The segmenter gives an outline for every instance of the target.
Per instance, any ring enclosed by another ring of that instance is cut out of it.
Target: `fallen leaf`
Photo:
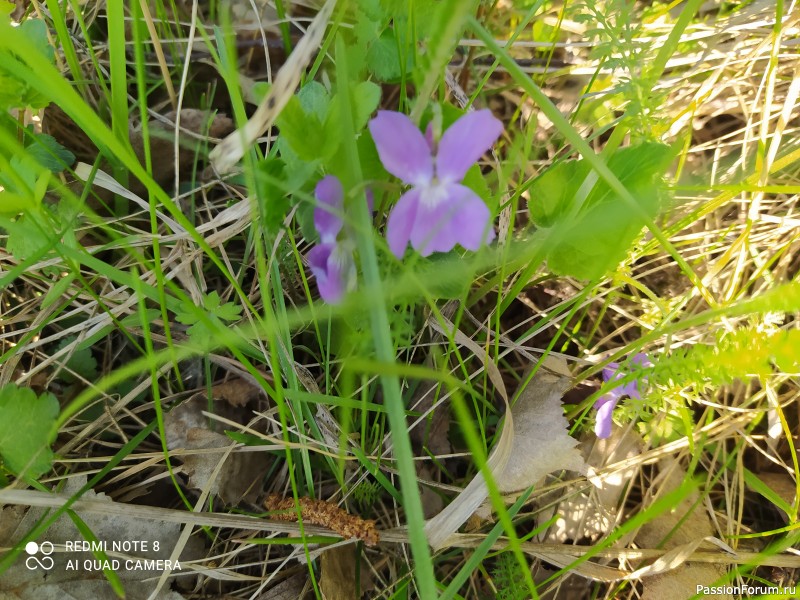
[[[164,420],[167,445],[170,450],[178,449],[197,450],[197,453],[181,454],[179,458],[189,479],[187,484],[194,489],[208,490],[229,505],[235,505],[243,499],[249,502],[255,502],[261,490],[255,483],[259,481],[268,466],[262,454],[233,452],[233,448],[238,444],[223,433],[210,429],[208,420],[202,413],[207,407],[207,401],[203,394],[198,394],[165,414]],[[230,421],[245,423],[249,414],[244,408],[221,403],[215,403],[216,412],[221,413]],[[221,459],[225,461],[223,470],[217,470]],[[206,451],[219,448],[217,452]]]
[[[320,587],[324,600],[351,600],[359,597],[357,590],[357,547],[351,543],[344,545],[338,545],[324,552],[321,556],[321,570]]]
[[[301,600],[314,596],[306,592],[312,587],[308,583],[308,572],[291,576],[284,581],[265,591],[254,599],[257,600]]]
[[[563,413],[561,398],[570,384],[570,379],[541,370],[523,391],[512,408],[514,435],[510,459],[505,467],[496,477],[499,490],[506,495],[523,491],[543,478],[547,474],[555,471],[568,470],[585,473],[586,469],[583,459],[577,448],[578,442],[568,434],[569,423]]]
[[[553,471],[568,470],[585,472],[586,468],[582,458],[576,447],[578,442],[567,434],[568,423],[563,413],[561,399],[570,382],[567,377],[540,369],[525,389],[519,394],[519,398],[511,410],[507,412],[500,437],[488,460],[488,465],[501,493],[511,495],[523,491]],[[483,476],[480,472],[455,499],[440,513],[426,523],[425,530],[430,544],[435,550],[447,546],[447,538],[457,530],[486,500],[488,492]],[[489,513],[488,505],[481,511],[486,517]]]
[[[547,507],[538,513],[538,522],[546,522],[554,519],[554,524],[538,537],[542,542],[561,543],[586,539],[594,540],[609,532],[615,524],[622,494],[639,468],[632,459],[642,454],[643,439],[632,429],[615,427],[608,439],[600,439],[592,434],[579,446],[588,466],[588,478],[594,487],[588,486],[583,482],[544,496],[538,499],[538,504]]]
[[[212,396],[216,399],[223,400],[235,407],[241,407],[256,400],[264,394],[261,388],[246,380],[241,378],[232,378],[228,380],[214,385],[211,390]]]

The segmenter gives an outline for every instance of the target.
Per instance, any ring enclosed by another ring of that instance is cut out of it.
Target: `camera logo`
[[[41,544],[31,541],[26,544],[25,550],[28,555],[25,562],[26,566],[29,570],[35,570],[39,568],[46,570],[52,569],[54,565],[54,559],[48,555],[54,553],[54,547],[51,542],[46,541]],[[36,556],[40,551],[43,556],[40,558]]]

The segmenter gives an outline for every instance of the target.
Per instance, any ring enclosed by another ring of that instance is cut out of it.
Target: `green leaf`
[[[31,133],[32,139],[26,146],[26,150],[29,156],[33,158],[41,165],[53,173],[59,173],[71,165],[75,162],[75,155],[61,145],[51,135]]]
[[[33,198],[30,196],[26,196],[3,190],[5,191],[0,192],[0,214],[14,215],[31,208],[35,205]]]
[[[95,379],[97,375],[97,362],[92,353],[91,348],[87,347],[82,347],[79,345],[68,357],[65,365],[68,369],[61,371],[60,378],[67,383],[72,383],[78,380],[73,372],[84,379],[91,381]],[[58,351],[74,343],[77,338],[76,336],[68,336],[59,343],[56,349]]]
[[[538,227],[552,227],[569,212],[573,205],[573,201],[581,183],[590,172],[590,166],[583,160],[576,161],[564,161],[556,164],[546,171],[538,178],[534,182],[530,189],[531,200],[528,204],[529,212],[532,220]]]
[[[415,270],[420,278],[430,282],[428,292],[434,297],[442,299],[462,299],[467,292],[472,282],[467,278],[460,281],[455,280],[451,277],[436,276],[437,273],[442,273],[442,269],[446,267],[449,262],[449,258],[447,254],[439,253],[435,253],[428,257],[420,259],[419,264],[415,266]]]
[[[331,99],[329,92],[323,85],[316,81],[312,81],[307,84],[297,93],[297,97],[303,110],[307,115],[316,117],[321,122],[325,120],[330,105]]]
[[[19,26],[19,30],[23,32],[35,46],[37,51],[52,63],[54,61],[55,53],[54,48],[50,45],[48,37],[47,27],[44,21],[40,19],[27,19]]]
[[[481,171],[480,166],[476,164],[468,169],[462,182],[465,186],[473,190],[489,207],[492,214],[496,214],[497,206],[484,175]]]
[[[407,21],[411,20],[413,25],[410,30],[415,34],[415,42],[420,41],[427,36],[435,21],[436,11],[441,2],[432,2],[428,0],[386,0],[382,3],[385,15],[390,16],[395,23],[395,28],[402,31],[409,31]]]
[[[307,161],[313,160],[319,156],[319,150],[322,140],[319,139],[322,133],[322,121],[314,115],[306,113],[298,97],[294,96],[287,103],[277,120],[277,124],[279,128],[281,137],[287,142],[296,155],[302,160]]]
[[[24,63],[24,57],[19,57],[13,54],[5,56],[0,52],[0,108],[4,109],[11,108],[23,108],[29,106],[34,109],[46,107],[50,100],[29,85],[27,81],[19,79],[4,69],[2,65],[5,61],[18,60]],[[19,25],[18,30],[32,42],[37,52],[43,55],[52,63],[54,59],[54,49],[49,43],[47,35],[47,27],[42,19],[28,19]],[[0,19],[1,23],[5,19]]]
[[[243,444],[247,446],[262,446],[268,443],[267,441],[254,435],[241,433],[236,431],[224,430],[225,435],[226,435],[235,442]]]
[[[357,84],[350,92],[350,97],[353,99],[354,125],[356,131],[360,131],[366,126],[369,119],[378,107],[381,95],[381,88],[375,83],[365,81]]]
[[[392,83],[397,81],[401,78],[402,72],[398,42],[393,30],[388,29],[373,43],[369,47],[367,54],[367,67],[372,75],[379,81]],[[412,64],[408,60],[406,64]],[[413,56],[411,60],[413,63]]]
[[[205,345],[215,334],[215,323],[217,327],[227,327],[222,321],[232,321],[240,319],[241,307],[231,302],[222,304],[219,295],[215,290],[203,299],[203,308],[208,318],[213,323],[209,324],[202,321],[197,307],[187,302],[182,303],[180,309],[176,314],[176,318],[180,323],[191,325],[186,332],[195,343]]]
[[[578,194],[587,178],[592,176],[590,168],[584,160],[559,163],[535,180],[530,188],[529,209],[532,221],[540,228],[534,235],[545,238],[548,266],[555,274],[572,276],[581,279],[594,279],[615,268],[624,258],[630,246],[646,224],[643,216],[637,213],[602,180],[597,181],[582,204],[578,205]],[[663,175],[674,154],[669,146],[649,142],[619,150],[608,160],[608,167],[637,201],[644,215],[651,219],[658,214],[668,195]]]
[[[39,396],[30,388],[21,388],[13,384],[9,384],[0,388],[0,453],[8,469],[16,474],[37,478],[50,470],[53,458],[53,454],[50,448],[52,441],[50,434],[59,411],[59,402],[50,392]]]
[[[284,179],[283,193],[288,194],[292,194],[302,189],[309,180],[314,174],[319,166],[320,162],[318,158],[308,161],[301,160],[288,142],[281,136],[276,144],[281,157],[284,163],[284,167],[282,175]],[[279,217],[282,218],[285,212],[279,212]]]
[[[319,241],[319,236],[315,226],[313,218],[314,214],[314,206],[309,202],[300,202],[295,215],[295,220],[299,225],[301,234],[305,240],[315,242]]]
[[[8,231],[8,236],[6,248],[14,257],[20,260],[24,260],[38,253],[51,244],[53,237],[57,235],[53,228],[52,224],[45,214],[27,210],[23,215],[12,221],[0,217],[0,225]]]

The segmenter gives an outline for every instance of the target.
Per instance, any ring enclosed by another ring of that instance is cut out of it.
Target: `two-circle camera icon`
[[[28,555],[25,562],[26,566],[29,570],[35,570],[39,568],[46,570],[52,569],[54,565],[54,559],[50,556],[54,551],[54,545],[48,541],[42,542],[41,544],[31,541],[26,544],[25,550]],[[44,556],[41,557],[35,556],[40,553]]]

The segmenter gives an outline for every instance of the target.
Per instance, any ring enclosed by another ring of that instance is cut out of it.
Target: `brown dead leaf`
[[[303,600],[314,596],[307,591],[312,587],[308,583],[308,572],[294,575],[257,596],[255,600]]]
[[[346,545],[338,545],[324,552],[321,556],[321,570],[320,587],[324,600],[352,600],[359,597],[357,590],[357,547],[351,543]]]
[[[213,115],[207,111],[192,109],[182,109],[179,113],[172,111],[165,115],[165,121],[151,120],[149,125],[150,148],[152,167],[151,176],[164,189],[170,189],[175,177],[175,147],[174,140],[176,125],[180,127],[178,158],[178,170],[184,177],[191,176],[193,167],[198,157],[198,145],[200,141],[197,136],[207,135],[213,138],[220,138],[233,130],[233,121],[225,115]],[[145,153],[143,132],[141,127],[130,131],[130,140],[137,157],[144,164]],[[135,179],[130,182],[129,190],[141,196],[146,194],[146,188],[142,183]]]
[[[202,413],[207,407],[207,402],[203,394],[198,394],[166,413],[164,420],[168,449],[206,450],[221,449],[217,452],[198,452],[194,454],[183,454],[179,457],[189,478],[188,485],[195,489],[208,489],[228,504],[236,504],[243,499],[253,504],[257,499],[261,489],[256,484],[267,468],[263,455],[255,453],[237,453],[230,450],[237,444],[226,435],[209,428],[209,421]],[[245,408],[216,403],[217,413],[222,413],[230,420],[244,424],[248,416]],[[225,461],[225,467],[218,472],[218,465],[221,460]]]
[[[563,394],[570,385],[570,379],[541,370],[523,391],[512,408],[515,433],[511,453],[511,458],[505,468],[495,477],[500,491],[505,494],[522,492],[551,472],[565,470],[585,472],[586,468],[582,457],[577,448],[578,442],[567,433],[568,423],[563,411],[561,400]]]
[[[263,390],[250,382],[240,378],[233,378],[217,384],[212,387],[212,396],[216,399],[223,400],[235,407],[241,407],[256,400],[264,394]]]
[[[553,471],[568,470],[585,472],[584,462],[576,447],[578,442],[567,434],[568,423],[563,413],[561,399],[570,382],[568,378],[549,371],[540,370],[526,388],[521,392],[515,405],[506,415],[500,439],[490,455],[488,462],[501,493],[512,496],[534,484]],[[440,513],[426,523],[425,530],[432,548],[438,549],[447,545],[447,538],[457,530],[487,498],[488,492],[483,476],[479,473],[455,499]],[[488,517],[489,507],[485,504],[481,513]]]

